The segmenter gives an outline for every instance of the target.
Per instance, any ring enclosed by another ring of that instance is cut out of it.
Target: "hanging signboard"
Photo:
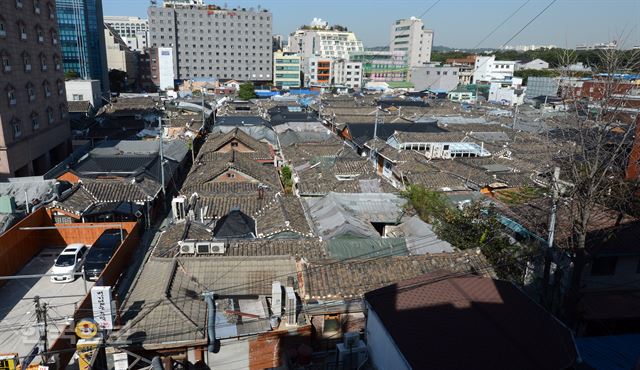
[[[93,312],[93,317],[100,329],[107,330],[113,329],[113,315],[111,293],[111,286],[101,286],[95,287],[95,286],[91,288],[91,296]]]

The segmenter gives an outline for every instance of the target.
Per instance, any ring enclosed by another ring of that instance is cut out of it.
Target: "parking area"
[[[47,305],[47,317],[49,345],[62,333],[64,328],[72,319],[77,306],[94,283],[90,281],[86,281],[79,275],[74,282],[60,283],[51,283],[49,275],[44,277],[9,280],[4,286],[0,287],[0,353],[11,353],[16,352],[23,356],[29,353],[37,342],[39,337],[34,299],[36,295],[40,297],[40,303]],[[63,248],[44,248],[14,276],[50,274],[56,258]],[[87,312],[87,316],[91,317],[91,312]]]

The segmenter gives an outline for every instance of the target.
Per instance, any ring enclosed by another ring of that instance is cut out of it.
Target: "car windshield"
[[[70,254],[61,254],[57,259],[55,263],[55,266],[62,267],[68,267],[74,265],[75,261],[75,256]]]
[[[105,248],[93,247],[87,257],[87,262],[95,263],[96,262],[106,262],[110,259],[113,252],[113,248]]]

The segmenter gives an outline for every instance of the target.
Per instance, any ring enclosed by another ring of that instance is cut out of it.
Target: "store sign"
[[[111,304],[112,303],[111,296],[111,286],[103,286],[95,287],[95,286],[91,288],[91,295],[93,311],[93,317],[99,328],[109,330],[113,329],[113,312]]]
[[[15,370],[18,366],[19,362],[18,361],[18,354],[0,354],[0,370]]]
[[[88,318],[85,318],[78,321],[75,328],[75,333],[79,338],[86,339],[95,337],[98,333],[98,326],[96,322],[92,319]]]

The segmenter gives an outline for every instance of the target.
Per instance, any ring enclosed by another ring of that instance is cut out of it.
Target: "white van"
[[[75,243],[67,246],[57,258],[52,269],[51,273],[56,275],[50,278],[51,282],[58,283],[70,282],[75,280],[75,273],[80,271],[88,248],[83,243]]]

